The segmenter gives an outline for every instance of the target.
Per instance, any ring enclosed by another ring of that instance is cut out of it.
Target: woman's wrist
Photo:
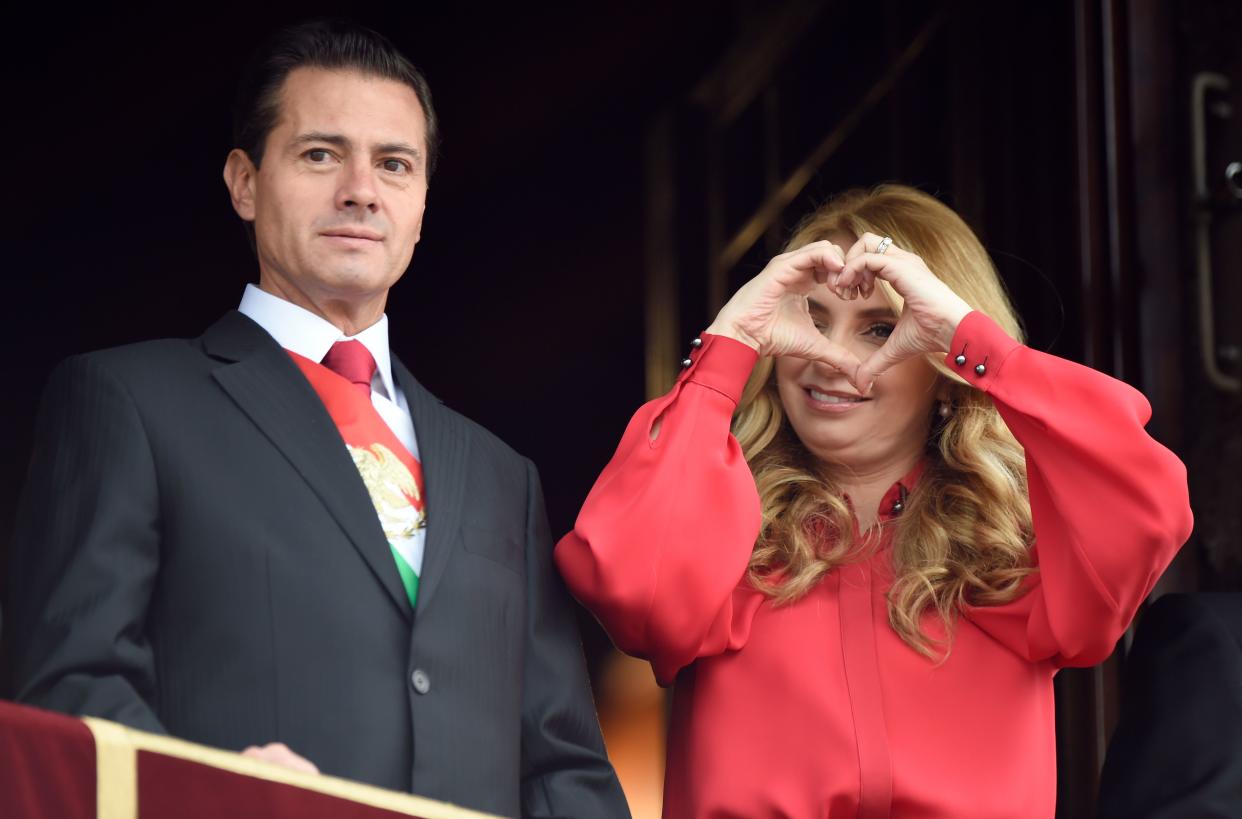
[[[757,352],[761,351],[761,346],[754,338],[738,329],[727,320],[723,320],[719,317],[704,331],[708,334],[729,338],[745,344]]]
[[[961,321],[972,311],[971,307],[959,298],[957,303],[946,313],[944,327],[940,339],[943,352],[949,352],[954,338]]]

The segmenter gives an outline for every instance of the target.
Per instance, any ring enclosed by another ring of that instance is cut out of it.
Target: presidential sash
[[[339,431],[366,487],[390,547],[411,606],[415,608],[424,547],[426,520],[421,464],[397,438],[376,410],[368,397],[342,376],[322,365],[286,349],[320,398]]]

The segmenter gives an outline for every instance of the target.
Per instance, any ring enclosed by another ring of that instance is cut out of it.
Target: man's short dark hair
[[[401,82],[413,89],[423,110],[426,122],[426,146],[425,173],[429,179],[434,168],[438,145],[438,128],[429,87],[421,72],[383,35],[354,23],[338,20],[315,20],[279,29],[255,54],[242,78],[234,110],[234,146],[245,152],[257,168],[262,162],[266,139],[278,120],[281,90],[289,73],[298,68],[309,67],[333,70],[355,70],[367,75]]]

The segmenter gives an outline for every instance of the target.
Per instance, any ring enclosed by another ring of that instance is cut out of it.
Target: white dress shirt
[[[237,309],[270,334],[280,346],[315,362],[321,362],[333,345],[339,341],[355,340],[364,345],[374,358],[377,368],[372,380],[371,399],[377,412],[396,437],[416,459],[420,459],[413,422],[405,395],[393,380],[388,339],[388,321],[386,313],[374,324],[352,337],[343,335],[340,329],[321,317],[249,283]],[[421,567],[425,529],[419,529],[412,543],[392,544],[400,551],[416,573],[421,573]]]

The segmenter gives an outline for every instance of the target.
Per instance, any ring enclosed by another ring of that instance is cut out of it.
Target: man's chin
[[[362,267],[351,265],[325,265],[312,273],[310,277],[320,291],[342,298],[370,296],[387,290],[401,277],[388,270],[377,270],[371,266]]]

